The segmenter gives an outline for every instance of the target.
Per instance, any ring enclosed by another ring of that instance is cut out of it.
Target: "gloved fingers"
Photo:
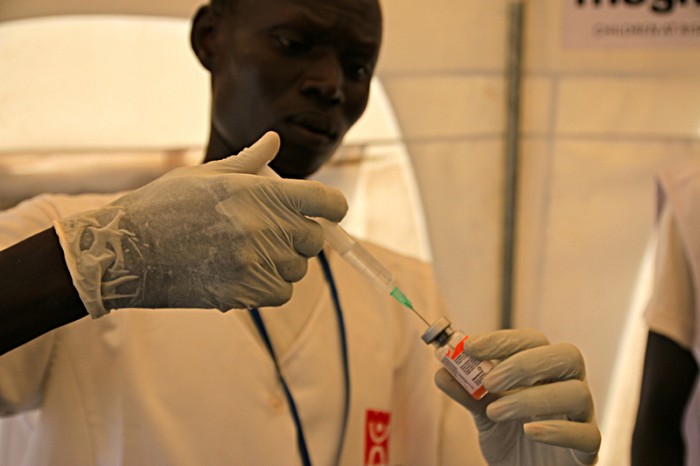
[[[486,404],[474,399],[445,368],[441,368],[435,373],[434,380],[438,388],[455,401],[463,406],[472,412],[485,412]]]
[[[588,466],[589,465],[596,465],[598,461],[598,451],[594,452],[587,452],[579,450],[573,449],[572,448],[571,452],[573,456],[580,465]],[[596,427],[595,429],[600,437],[600,433]]]
[[[324,233],[322,227],[316,222],[310,219],[304,218],[302,224],[303,227],[292,233],[292,239],[295,250],[304,257],[313,257],[317,255],[323,247],[325,239]]]
[[[236,155],[232,155],[224,159],[216,161],[210,162],[204,165],[209,172],[222,174],[231,173],[237,173],[256,174],[260,169],[268,164],[277,154],[281,144],[279,135],[272,131],[268,131],[250,147],[244,149]]]
[[[273,307],[280,306],[291,299],[293,291],[293,285],[276,274],[259,264],[251,266],[248,270],[249,279],[238,283],[234,287],[226,282],[212,282],[207,285],[207,291],[214,301],[209,306],[224,311],[234,308]]]
[[[434,379],[437,387],[452,399],[470,411],[479,430],[487,430],[494,422],[486,416],[486,409],[489,403],[498,397],[490,393],[480,400],[474,399],[445,368],[440,368],[435,374]]]
[[[339,190],[326,186],[320,182],[305,180],[283,179],[285,180],[276,180],[278,188],[278,196],[284,196],[286,203],[289,207],[307,217],[321,217],[334,222],[340,222],[347,212],[348,207],[347,202],[344,196]]]
[[[292,283],[283,279],[279,273],[277,267],[267,262],[263,262],[257,264],[250,268],[250,274],[257,278],[243,287],[243,292],[244,296],[251,296],[250,302],[246,303],[246,307],[273,307],[282,305],[291,299],[293,291]]]
[[[301,280],[308,270],[308,259],[293,249],[293,238],[289,231],[282,228],[278,228],[278,224],[272,219],[266,219],[269,223],[268,231],[259,233],[254,240],[256,254],[252,256],[251,270],[259,283],[270,283],[272,287],[280,280],[291,283]],[[312,224],[316,223],[301,216],[302,221]],[[280,283],[285,289],[287,286]]]
[[[574,345],[566,343],[560,343],[527,349],[517,353],[498,363],[495,368],[484,377],[484,386],[490,391],[501,392],[519,387],[525,387],[548,381],[559,380],[577,379],[582,380],[585,376],[585,362],[579,349]]]
[[[492,360],[496,359],[501,360],[521,351],[532,348],[548,345],[549,341],[541,332],[531,329],[510,329],[506,330],[500,330],[483,334],[476,335],[472,335],[466,340],[464,349],[467,354],[482,360]]]
[[[499,422],[522,419],[564,416],[575,422],[588,422],[594,417],[594,405],[590,391],[585,381],[575,380],[569,380],[534,386],[509,392],[490,404],[486,409],[486,413],[491,420]]]
[[[569,448],[576,451],[572,452],[580,463],[586,465],[595,464],[600,446],[601,442],[601,434],[595,423],[584,423],[562,420],[547,420],[545,421],[536,421],[524,424],[523,428],[525,435],[535,441],[551,445]]]
[[[298,255],[296,257],[290,256],[285,260],[277,264],[277,270],[280,276],[286,281],[292,283],[297,282],[303,278],[306,274],[308,269],[308,259]]]

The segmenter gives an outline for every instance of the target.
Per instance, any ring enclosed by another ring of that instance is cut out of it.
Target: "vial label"
[[[482,383],[484,376],[495,366],[489,361],[484,361],[476,359],[466,355],[463,351],[464,343],[468,337],[462,337],[453,349],[448,345],[442,346],[443,354],[438,356],[441,362],[458,382],[477,400],[483,398],[487,392]]]

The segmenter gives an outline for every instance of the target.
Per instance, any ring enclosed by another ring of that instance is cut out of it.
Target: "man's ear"
[[[199,8],[192,20],[192,26],[190,36],[191,47],[200,62],[207,70],[212,71],[215,63],[215,37],[218,20],[210,6],[206,5]]]

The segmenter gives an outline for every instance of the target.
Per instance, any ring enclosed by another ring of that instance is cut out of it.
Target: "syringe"
[[[426,325],[430,325],[423,316],[418,313],[409,299],[395,284],[392,274],[361,245],[339,225],[324,219],[314,219],[320,223],[326,236],[326,241],[350,264],[382,293],[388,292],[398,302],[415,313]]]
[[[445,317],[437,319],[432,325],[413,307],[411,302],[397,286],[391,273],[349,234],[337,224],[322,218],[314,218],[323,228],[326,242],[343,258],[382,293],[387,292],[398,302],[415,313],[428,327],[422,337],[424,343],[435,345],[435,355],[463,387],[476,399],[481,399],[486,393],[482,380],[485,374],[493,368],[492,362],[478,360],[464,354],[463,349],[467,337],[460,331],[453,330],[450,323]],[[268,166],[264,166],[257,174],[275,178],[282,178]]]
[[[344,259],[351,265],[363,276],[374,285],[376,289],[382,293],[387,292],[398,302],[415,313],[426,325],[430,326],[426,319],[415,310],[412,303],[396,285],[392,274],[360,244],[338,224],[322,218],[314,218],[323,228],[326,242]],[[281,178],[275,171],[268,166],[264,166],[258,173],[259,175],[276,178]]]
[[[419,313],[401,290],[395,286],[391,273],[384,267],[363,247],[338,225],[323,219],[316,219],[322,226],[326,235],[326,240],[339,254],[377,287],[381,292],[390,291],[390,295],[403,305],[413,311],[428,327],[422,336],[424,343],[435,345],[435,356],[460,384],[477,400],[483,398],[487,392],[483,385],[483,377],[494,367],[493,363],[476,359],[463,353],[464,342],[469,338],[461,331],[453,329],[449,320],[443,316],[431,324]]]

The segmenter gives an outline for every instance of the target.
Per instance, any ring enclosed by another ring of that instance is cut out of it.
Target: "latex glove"
[[[89,313],[96,318],[118,307],[178,307],[227,309],[279,305],[291,298],[292,284],[306,274],[308,258],[317,255],[325,240],[320,225],[307,217],[322,217],[335,222],[341,220],[347,209],[346,200],[340,192],[313,181],[273,179],[254,175],[275,156],[280,146],[279,135],[270,131],[250,148],[238,155],[198,166],[177,169],[99,209],[56,222],[54,226],[59,236],[73,281]]]
[[[482,452],[490,465],[522,465],[543,466],[590,465],[596,463],[601,437],[595,418],[593,400],[585,378],[585,363],[578,348],[570,344],[550,344],[544,335],[534,330],[520,329],[498,331],[467,338],[464,348],[465,353],[482,360],[498,360],[495,368],[484,377],[483,384],[490,394],[478,401],[472,398],[444,368],[436,373],[436,384],[452,398],[470,410],[478,427]]]

